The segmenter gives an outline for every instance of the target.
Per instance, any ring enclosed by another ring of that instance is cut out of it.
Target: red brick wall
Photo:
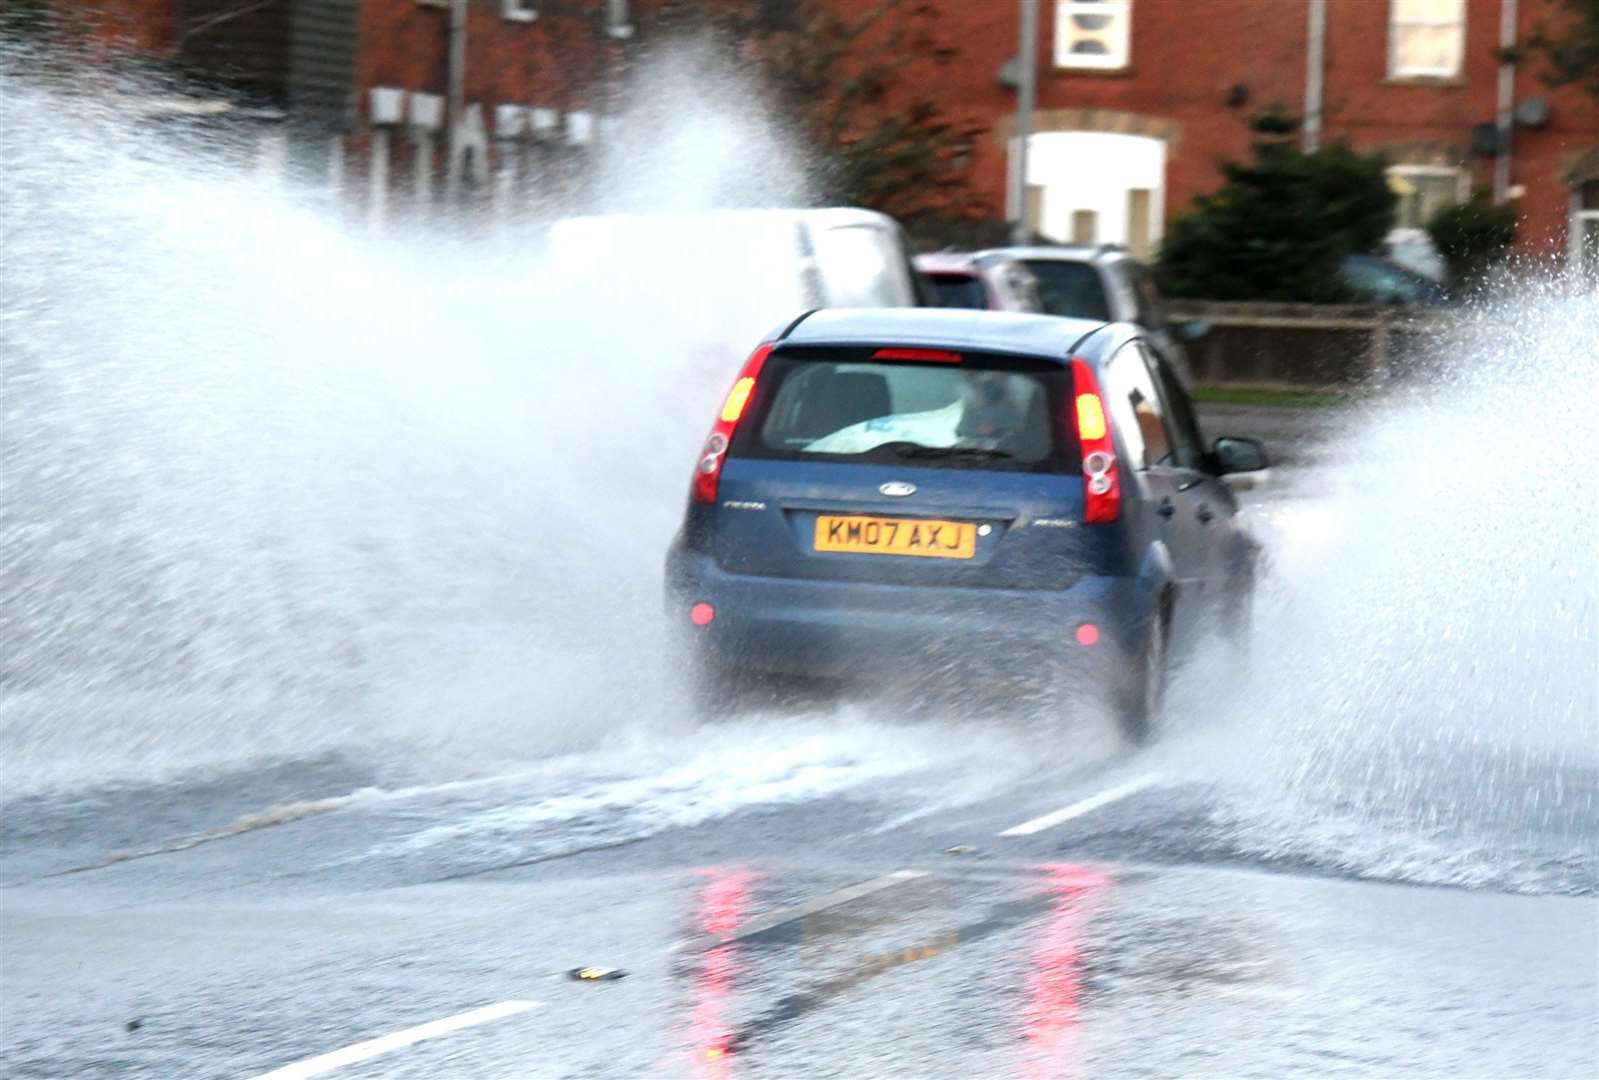
[[[93,39],[102,47],[113,52],[129,51],[150,54],[164,58],[173,54],[175,43],[175,0],[98,0],[92,4],[66,0],[59,0],[52,6],[59,16],[76,21],[88,29]]]
[[[1221,182],[1220,164],[1249,154],[1248,116],[1277,102],[1296,115],[1303,109],[1308,0],[1134,0],[1129,69],[1115,72],[1065,71],[1052,67],[1055,3],[1040,0],[1038,118],[1041,126],[1082,121],[1085,110],[1100,110],[1093,123],[1148,123],[1168,138],[1166,211],[1169,218]],[[1389,0],[1328,0],[1323,137],[1403,157],[1433,153],[1443,160],[1466,161],[1472,126],[1496,117],[1500,0],[1469,0],[1463,74],[1455,81],[1397,84],[1387,76]],[[531,25],[504,21],[498,0],[472,0],[469,11],[466,98],[491,108],[500,102],[580,109],[616,62],[618,51],[599,36],[601,0],[569,0],[555,6],[527,0],[540,14]],[[922,0],[937,12],[932,35],[958,53],[953,63],[916,73],[954,119],[991,129],[974,154],[972,185],[997,209],[1004,207],[1007,160],[1002,139],[1012,121],[1015,95],[996,78],[1000,66],[1015,53],[1016,0]],[[1553,108],[1545,130],[1515,130],[1511,184],[1524,185],[1522,243],[1529,250],[1555,250],[1563,241],[1569,193],[1562,173],[1578,152],[1599,148],[1599,105],[1574,87],[1552,92],[1538,80],[1535,60],[1518,66],[1515,98],[1543,95]],[[447,11],[406,0],[361,0],[357,115],[365,117],[367,88],[380,85],[443,94],[447,67]],[[174,39],[174,0],[101,0],[93,24],[101,38],[171,56]],[[1556,0],[1519,0],[1518,37],[1523,40],[1559,10]],[[1492,160],[1470,159],[1473,185],[1492,185]],[[863,0],[823,0],[859,14]],[[1229,90],[1243,86],[1248,101],[1229,107]]]
[[[1176,139],[1168,146],[1167,207],[1170,213],[1220,183],[1219,163],[1248,154],[1247,115],[1275,101],[1294,111],[1302,96],[1305,23],[1301,6],[1288,0],[1135,0],[1129,69],[1111,72],[1070,71],[1053,67],[1054,5],[1046,0],[1040,4],[1037,105],[1039,126],[1050,124],[1049,110],[1113,110],[1175,125]],[[1004,0],[934,0],[941,12],[937,25],[940,42],[960,51],[958,61],[939,74],[937,97],[951,115],[992,127],[995,137],[982,141],[975,156],[973,181],[997,207],[1004,207],[1007,163],[1004,138],[1012,121],[1016,95],[996,78],[1000,67],[1015,54],[1017,39],[1016,5]],[[1240,83],[1248,88],[1248,102],[1236,110],[1225,105],[1230,88]]]
[[[1500,0],[1468,0],[1462,76],[1454,80],[1391,81],[1387,71],[1387,3],[1360,0],[1332,0],[1328,27],[1325,107],[1327,132],[1361,149],[1402,152],[1405,147],[1428,143],[1469,161],[1473,189],[1493,189],[1494,159],[1468,156],[1472,126],[1496,120],[1498,103]],[[1517,67],[1513,92],[1516,103],[1538,94],[1551,103],[1550,121],[1543,130],[1514,129],[1511,150],[1511,184],[1526,187],[1517,207],[1522,216],[1519,244],[1524,251],[1557,251],[1564,239],[1569,190],[1562,176],[1565,161],[1582,148],[1599,146],[1599,103],[1573,86],[1552,91],[1538,77],[1541,61],[1531,58]],[[1554,11],[1552,0],[1519,0],[1517,40],[1524,42]]]
[[[496,104],[538,105],[564,109],[585,107],[589,83],[601,70],[596,32],[597,20],[566,3],[552,8],[529,0],[523,6],[540,11],[533,23],[508,22],[502,18],[500,3],[477,0],[468,7],[465,95],[467,102],[482,102],[489,113]],[[357,74],[363,97],[359,110],[365,115],[364,89],[382,85],[439,94],[446,92],[449,10],[422,6],[414,0],[360,0],[361,55]]]
[[[1168,145],[1166,204],[1168,217],[1219,184],[1222,161],[1248,157],[1251,134],[1245,122],[1250,114],[1279,103],[1295,114],[1303,92],[1306,27],[1302,3],[1279,0],[1207,0],[1202,5],[1180,0],[1135,0],[1127,72],[1086,72],[1053,68],[1054,5],[1046,1],[1041,21],[1040,106],[1111,109],[1173,120],[1180,127],[1176,141]],[[1229,91],[1243,85],[1248,98],[1238,107],[1227,106]]]
[[[1096,72],[1053,69],[1054,2],[1040,0],[1038,109],[1040,126],[1048,126],[1050,109],[1107,110],[1176,124],[1168,149],[1166,207],[1168,219],[1222,182],[1221,162],[1248,157],[1247,116],[1278,102],[1295,116],[1303,112],[1309,0],[1134,0],[1129,67],[1124,71]],[[1468,0],[1463,72],[1456,81],[1398,83],[1387,78],[1389,2],[1382,0],[1328,0],[1323,142],[1343,139],[1359,149],[1417,153],[1428,147],[1453,160],[1467,161],[1472,127],[1496,118],[1500,0]],[[938,81],[940,101],[951,113],[992,126],[996,137],[984,141],[974,163],[973,183],[1003,207],[1006,167],[1003,139],[1012,121],[1015,97],[995,76],[1017,44],[1016,5],[1008,0],[931,0],[940,10],[939,37],[962,56]],[[1515,100],[1542,94],[1553,106],[1546,129],[1514,131],[1511,184],[1524,184],[1522,248],[1550,252],[1563,244],[1569,192],[1561,174],[1577,151],[1599,146],[1599,104],[1573,87],[1553,92],[1537,78],[1538,63],[1529,59],[1517,71]],[[1519,0],[1518,38],[1523,41],[1557,10],[1556,0]],[[1472,185],[1491,188],[1494,163],[1480,158],[1471,161]],[[1247,102],[1231,108],[1226,101],[1232,86],[1247,88]]]

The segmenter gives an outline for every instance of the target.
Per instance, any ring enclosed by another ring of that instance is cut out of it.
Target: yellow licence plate
[[[975,555],[976,525],[971,523],[923,519],[902,519],[856,516],[839,516],[822,514],[816,520],[814,546],[816,551],[969,559]]]

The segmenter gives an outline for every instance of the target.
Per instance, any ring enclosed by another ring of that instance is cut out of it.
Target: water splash
[[[694,774],[677,789],[669,783],[686,722],[657,691],[659,557],[676,522],[704,416],[754,335],[789,313],[724,251],[690,249],[587,280],[541,264],[514,231],[467,240],[419,231],[377,240],[298,192],[258,182],[222,146],[205,152],[128,122],[99,88],[69,93],[0,65],[7,116],[0,299],[0,550],[0,743],[8,798],[208,774],[342,753],[362,760],[361,783],[391,787],[507,772],[567,751],[602,749],[576,767],[628,832],[731,812],[762,796],[811,798],[962,758],[972,730],[915,731],[825,716],[757,743],[796,771],[728,788],[705,758],[729,749],[701,733]],[[1213,783],[1223,803],[1215,818],[1231,855],[1410,880],[1539,887],[1541,857],[1591,879],[1597,733],[1593,475],[1596,300],[1550,289],[1485,303],[1432,351],[1440,369],[1422,388],[1355,416],[1333,460],[1299,486],[1321,494],[1271,510],[1273,577],[1261,606],[1254,682],[1240,695],[1198,707],[1211,679],[1196,667],[1174,699],[1211,718],[1156,749],[1164,772]],[[669,62],[639,126],[660,136],[612,155],[603,181],[610,209],[797,201],[806,171],[777,126],[751,116],[737,76],[688,80]],[[961,799],[1059,762],[1040,742],[987,734]],[[522,843],[520,805],[537,819],[559,796],[536,790],[471,809],[486,838]]]
[[[0,738],[10,795],[67,784],[156,779],[179,772],[354,747],[412,765],[436,756],[446,773],[587,745],[654,716],[659,559],[679,515],[700,422],[754,334],[792,313],[787,295],[743,272],[712,243],[677,253],[673,273],[581,277],[540,263],[522,235],[455,237],[423,229],[378,240],[300,191],[260,180],[225,145],[196,156],[189,141],[142,127],[119,112],[118,85],[72,89],[22,73],[15,56],[0,61],[0,90],[7,102],[0,313],[5,386],[0,587]],[[666,156],[635,154],[626,120],[595,184],[641,203],[682,210],[796,199],[806,171],[735,72],[685,84],[682,65],[706,58],[667,52],[645,88],[672,90],[676,115],[650,132]],[[739,301],[705,317],[720,280]]]
[[[1592,519],[1599,486],[1584,462],[1599,433],[1591,366],[1599,340],[1599,298],[1559,278],[1517,286],[1467,311],[1425,350],[1431,374],[1411,387],[1349,413],[1323,464],[1301,479],[1296,497],[1269,508],[1264,523],[1273,570],[1257,614],[1257,645],[1250,685],[1239,695],[1217,695],[1199,667],[1182,684],[1213,721],[1163,750],[1177,771],[1218,784],[1219,827],[1233,855],[1399,880],[1522,888],[1599,889],[1599,844],[1592,832],[1599,775],[1599,562]]]

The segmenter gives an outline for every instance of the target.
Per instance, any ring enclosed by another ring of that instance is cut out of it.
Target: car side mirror
[[[1212,324],[1205,320],[1196,319],[1183,321],[1176,324],[1174,328],[1179,336],[1188,341],[1196,341],[1208,335],[1212,329]]]
[[[1256,439],[1239,437],[1220,437],[1215,442],[1211,454],[1221,475],[1262,471],[1269,467],[1269,461],[1263,444]]]

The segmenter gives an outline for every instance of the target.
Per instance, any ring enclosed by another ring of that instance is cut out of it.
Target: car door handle
[[[1157,506],[1156,509],[1157,514],[1168,519],[1174,516],[1176,511],[1175,505],[1170,498],[1163,498]]]
[[[1207,505],[1201,504],[1198,509],[1196,516],[1201,523],[1207,524],[1213,520],[1215,515]]]

